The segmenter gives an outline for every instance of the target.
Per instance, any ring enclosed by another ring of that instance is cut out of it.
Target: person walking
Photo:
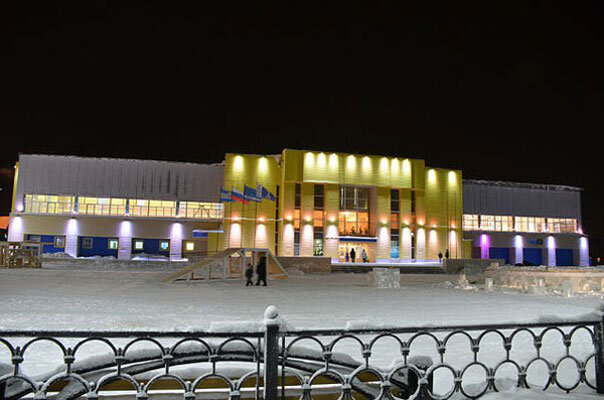
[[[350,254],[351,262],[353,263],[355,262],[356,254],[355,250],[353,247],[350,252]]]
[[[438,255],[439,261],[439,263],[442,263],[443,256],[442,252],[439,251]]]
[[[445,258],[448,259],[449,259],[449,249],[446,249],[445,254]]]
[[[345,256],[345,261],[348,262],[349,262],[349,253],[347,250]]]
[[[254,273],[253,268],[251,263],[248,263],[247,267],[245,271],[246,282],[245,286],[253,286],[253,277]]]
[[[256,286],[260,286],[260,282],[263,282],[263,286],[267,286],[266,276],[267,272],[266,263],[266,257],[262,256],[261,257],[256,267],[257,279]]]
[[[365,249],[364,247],[361,254],[363,262],[366,263],[368,262],[368,256]]]

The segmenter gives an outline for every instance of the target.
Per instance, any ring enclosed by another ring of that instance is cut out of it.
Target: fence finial
[[[279,310],[277,306],[273,305],[269,305],[265,310],[264,315],[264,321],[266,325],[279,325]]]

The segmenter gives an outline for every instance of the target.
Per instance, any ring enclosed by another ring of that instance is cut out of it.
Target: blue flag
[[[259,202],[262,200],[261,199],[258,195],[257,190],[247,186],[248,185],[244,185],[244,196],[247,201]]]
[[[233,202],[232,198],[231,197],[231,192],[223,188],[221,188],[220,197],[220,202]]]
[[[261,186],[261,195],[262,199],[267,199],[274,202],[276,199],[274,195],[263,186]]]

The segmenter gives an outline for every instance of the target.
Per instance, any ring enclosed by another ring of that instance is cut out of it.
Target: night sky
[[[375,1],[334,3],[278,1],[220,2],[226,9],[206,8],[211,2],[200,1],[190,8],[166,2],[157,6],[135,2],[78,2],[66,7],[57,2],[23,3],[20,10],[3,5],[0,15],[0,129],[0,215],[9,213],[13,166],[19,152],[210,162],[220,162],[225,152],[279,153],[284,147],[425,158],[428,165],[463,169],[464,177],[583,186],[584,229],[590,236],[592,255],[604,255],[603,173],[601,134],[604,126],[604,1],[552,2],[434,2]]]

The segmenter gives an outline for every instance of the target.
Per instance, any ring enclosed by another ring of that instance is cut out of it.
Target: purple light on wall
[[[588,266],[590,265],[589,256],[589,246],[587,237],[581,237],[579,240],[579,262],[580,266]]]
[[[555,266],[556,264],[556,246],[555,239],[552,235],[547,238],[547,265],[550,266]]]
[[[131,222],[129,221],[122,221],[120,225],[120,231],[119,236],[122,237],[131,237],[132,235],[132,229]]]
[[[72,218],[68,221],[67,226],[67,234],[70,235],[78,235],[78,231],[79,231],[78,227],[78,223],[76,219],[74,218]]]
[[[489,257],[490,237],[486,234],[482,234],[480,238],[481,259],[488,259]]]
[[[522,236],[517,234],[514,238],[515,258],[514,263],[519,263],[523,262],[523,254],[524,240]]]

